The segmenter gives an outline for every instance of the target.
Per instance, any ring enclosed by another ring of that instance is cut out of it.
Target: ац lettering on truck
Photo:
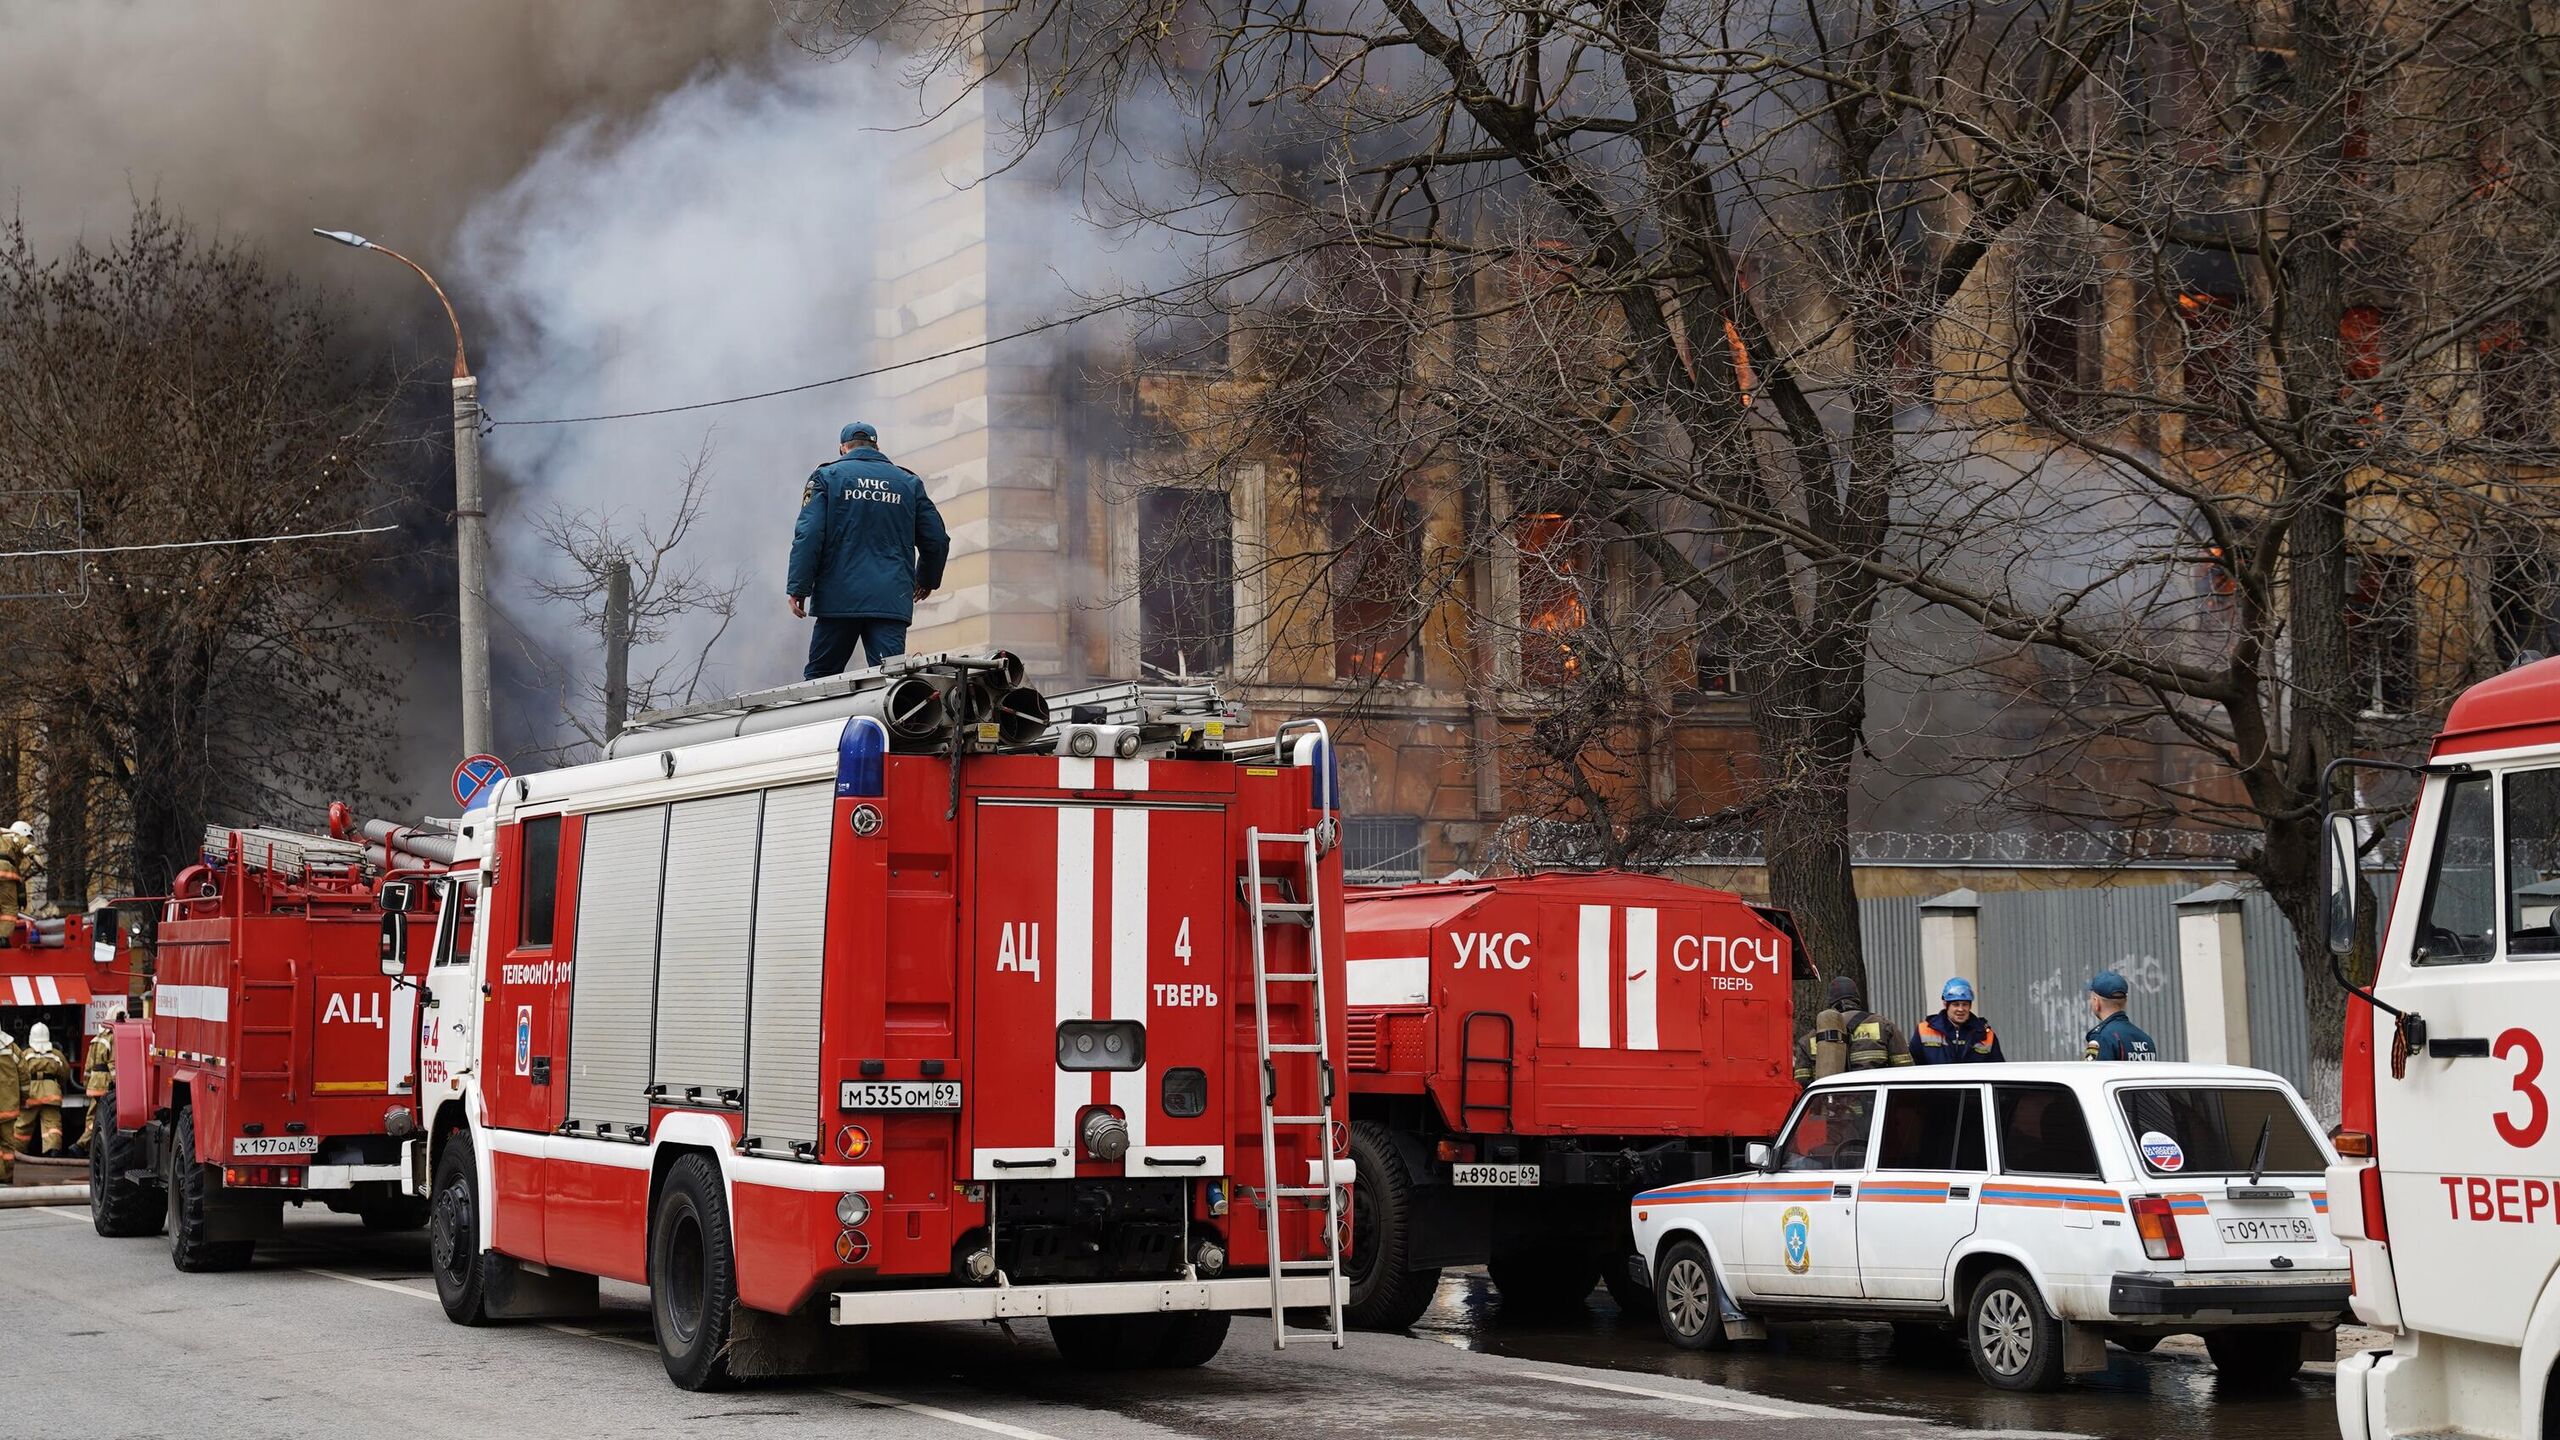
[[[2402,876],[2380,923],[2376,975],[2349,1008],[2337,1169],[2330,1174],[2331,1224],[2352,1255],[2356,1316],[2393,1333],[2386,1348],[2342,1362],[2335,1394],[2347,1440],[2431,1436],[2560,1436],[2560,1280],[2560,1138],[2552,1108],[2560,1090],[2560,825],[2560,661],[2542,661],[2483,682],[2456,700],[2418,780]],[[2356,851],[2371,822],[2337,813],[2328,828],[2329,943],[2336,954],[2353,951],[2362,896]],[[2333,766],[2406,770],[2365,760]]]
[[[1351,1176],[1339,1115],[1341,928],[1329,761],[1320,728],[1241,760],[1214,738],[1140,749],[1137,732],[1071,725],[1039,745],[979,753],[989,733],[924,753],[889,753],[885,727],[869,717],[794,725],[510,780],[466,828],[484,849],[476,949],[437,955],[420,1034],[434,1117],[433,1271],[448,1315],[461,1324],[591,1309],[600,1276],[649,1286],[661,1358],[679,1386],[850,1368],[852,1327],[946,1319],[1044,1319],[1069,1359],[1100,1366],[1200,1364],[1218,1349],[1233,1311],[1296,1307],[1337,1310]]]

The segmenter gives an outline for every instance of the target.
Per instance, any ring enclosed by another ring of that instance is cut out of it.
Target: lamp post
[[[454,340],[452,381],[456,511],[456,548],[459,577],[458,630],[462,700],[462,748],[466,756],[491,753],[491,689],[487,610],[487,535],[479,468],[480,411],[476,379],[469,371],[459,322],[449,299],[431,274],[407,256],[351,232],[315,228],[312,233],[343,245],[378,252],[410,268],[428,283],[445,310]]]

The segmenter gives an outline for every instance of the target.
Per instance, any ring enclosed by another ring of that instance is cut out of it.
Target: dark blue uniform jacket
[[[787,594],[808,599],[812,616],[911,621],[916,589],[938,589],[950,546],[946,529],[921,480],[872,447],[860,447],[813,472],[804,489],[789,559]]]

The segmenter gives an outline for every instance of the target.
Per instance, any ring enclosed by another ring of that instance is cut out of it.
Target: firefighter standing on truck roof
[[[2089,1009],[2099,1022],[2087,1032],[2084,1059],[2149,1061],[2159,1059],[2154,1041],[2125,1014],[2129,985],[2124,976],[2114,970],[2102,970],[2093,977],[2089,986]]]
[[[940,585],[949,547],[948,533],[919,476],[889,461],[878,448],[878,431],[868,423],[856,421],[842,428],[838,459],[817,469],[806,482],[790,551],[786,588],[793,616],[816,619],[803,679],[816,679],[844,672],[859,643],[873,667],[903,652],[914,607]]]
[[[83,1078],[85,1092],[89,1099],[87,1118],[79,1143],[82,1153],[86,1153],[96,1134],[99,1116],[107,1090],[113,1078],[114,1051],[111,1031],[102,1027],[90,1042],[83,1060]],[[124,1019],[120,1008],[108,1017],[110,1024]]]
[[[62,1098],[71,1077],[68,1062],[51,1044],[48,1026],[38,1023],[31,1026],[27,1045],[21,1056],[22,1102],[16,1125],[18,1148],[22,1153],[39,1154],[58,1153],[63,1145]]]
[[[0,833],[0,915],[16,915],[26,911],[31,879],[43,869],[42,855],[33,841],[33,826],[22,818]]]
[[[1851,976],[1834,976],[1828,990],[1829,1006],[1817,1015],[1814,1029],[1799,1042],[1795,1075],[1800,1084],[1845,1071],[1913,1065],[1905,1037],[1891,1021],[1862,1007],[1859,982]]]
[[[0,1031],[0,1187],[10,1184],[16,1153],[16,1128],[21,1112],[23,1052],[9,1034]]]
[[[1952,976],[1941,989],[1942,1010],[1922,1018],[1914,1032],[1911,1054],[1919,1064],[2004,1062],[1996,1031],[1974,1008],[1975,994],[1968,978]]]

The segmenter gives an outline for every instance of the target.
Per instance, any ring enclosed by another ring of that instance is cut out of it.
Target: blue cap
[[[2107,999],[2125,999],[2129,993],[2129,985],[2124,976],[2112,969],[2099,971],[2088,984],[2090,992]]]
[[[839,437],[840,445],[858,442],[876,443],[878,439],[878,431],[868,421],[856,421],[847,424],[841,429]]]
[[[1952,977],[1942,987],[1941,997],[1942,1003],[1972,1003],[1975,999],[1975,993],[1970,981],[1963,977]]]

